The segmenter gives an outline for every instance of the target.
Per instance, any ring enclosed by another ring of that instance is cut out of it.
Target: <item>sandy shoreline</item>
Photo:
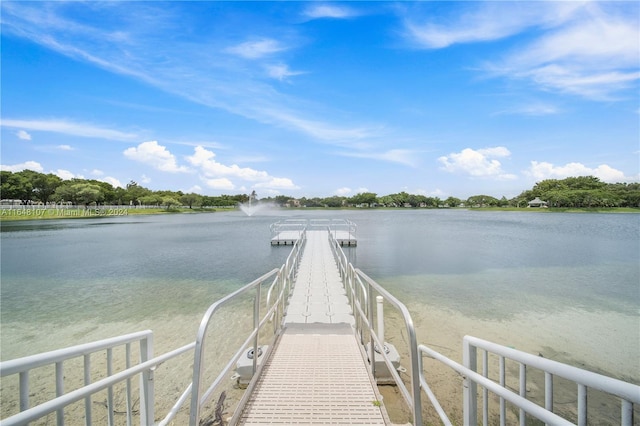
[[[611,361],[611,352],[626,348],[631,359],[639,353],[630,338],[619,337],[620,341],[599,340],[593,336],[606,336],[606,333],[590,333],[585,324],[594,324],[601,320],[607,324],[629,321],[629,316],[607,312],[586,312],[571,310],[551,314],[525,315],[505,321],[483,320],[467,317],[450,310],[416,303],[409,304],[416,330],[418,343],[424,344],[459,363],[462,359],[462,337],[467,334],[576,366],[616,376],[636,383],[640,381],[633,363],[621,364]],[[2,359],[8,359],[146,329],[154,329],[154,353],[158,355],[193,341],[201,318],[199,314],[152,318],[137,322],[85,322],[62,327],[48,324],[37,325],[20,323],[2,324]],[[462,423],[462,380],[455,372],[435,361],[425,358],[424,362],[427,380],[453,423]],[[156,375],[156,417],[164,416],[187,385],[191,375],[192,356],[184,356],[177,361],[158,368]],[[394,311],[386,310],[386,340],[394,344],[402,356],[401,364],[408,367],[408,357],[406,332],[403,323]],[[409,412],[394,386],[380,386],[385,405],[394,423],[403,423],[410,420]],[[9,380],[2,380],[2,418],[6,417],[17,406],[11,395],[17,395],[17,382]],[[234,401],[242,394],[229,382],[226,386],[225,414],[230,415]],[[81,382],[82,367],[64,369],[68,383]],[[534,400],[544,387],[537,379],[531,377],[528,392]],[[430,423],[438,423],[433,411],[423,395],[424,418]],[[224,347],[232,343],[234,333],[227,333],[227,337],[219,336],[219,346]],[[52,383],[36,378],[33,390],[44,390]],[[220,359],[216,360],[215,355],[210,355],[210,363],[219,365],[226,361],[225,355],[220,353]],[[242,324],[229,323],[224,326],[225,331],[243,329]],[[105,397],[95,397],[96,411],[107,411],[100,407]],[[105,360],[95,360],[95,369],[104,368]],[[213,411],[219,394],[215,395],[210,406]],[[589,321],[580,322],[586,315],[592,316]],[[608,415],[608,409],[599,409],[603,415]],[[81,416],[83,406],[75,408]],[[409,381],[407,373],[402,376]]]
[[[567,364],[634,383],[640,384],[640,371],[637,367],[637,355],[640,351],[640,342],[635,334],[612,336],[591,328],[593,324],[601,323],[603,328],[611,324],[627,324],[635,319],[627,315],[608,312],[587,312],[576,310],[543,314],[523,314],[506,321],[495,321],[467,317],[451,310],[412,302],[408,305],[415,326],[418,343],[423,344],[457,362],[462,363],[462,343],[464,335],[470,335]],[[424,357],[424,364],[426,379],[446,413],[455,424],[462,424],[462,377],[439,362]],[[589,396],[590,412],[590,421],[596,424],[616,424],[612,419],[619,418],[619,401],[594,392]],[[408,363],[407,339],[403,324],[396,313],[386,312],[386,340],[392,342],[400,352],[403,365]],[[555,409],[572,414],[575,410],[570,402],[576,402],[575,385],[555,380]],[[405,405],[396,390],[381,388],[392,418],[399,423],[411,420],[407,409],[398,406]],[[527,398],[543,404],[544,392],[544,375],[529,373],[527,381]],[[517,392],[518,386],[518,365],[507,363],[508,387]],[[434,410],[423,394],[423,418],[430,424],[439,424]],[[490,376],[497,380],[497,359],[490,359]],[[491,398],[490,409],[492,416],[497,415],[497,398]],[[621,349],[626,351],[627,363],[619,363]],[[511,419],[516,422],[516,409],[507,412]],[[407,385],[409,376],[404,374]]]

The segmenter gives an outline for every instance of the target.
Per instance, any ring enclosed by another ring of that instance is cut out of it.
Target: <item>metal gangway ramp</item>
[[[367,367],[353,329],[354,319],[337,265],[334,259],[326,230],[307,231],[307,240],[284,319],[284,331],[273,354],[267,362],[240,418],[240,424],[250,425],[273,424],[293,424],[300,425],[323,424],[349,424],[372,425],[389,423],[386,412],[380,403],[375,384]]]

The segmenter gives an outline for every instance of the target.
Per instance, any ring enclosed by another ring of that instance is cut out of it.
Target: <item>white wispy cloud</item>
[[[503,180],[516,179],[515,175],[507,173],[502,169],[502,163],[495,158],[505,158],[511,155],[510,151],[504,147],[492,147],[475,150],[467,147],[460,152],[439,157],[438,161],[443,165],[442,169],[448,172],[466,174],[472,177],[483,178],[491,178]]]
[[[338,188],[335,192],[336,195],[341,196],[345,196],[349,195],[352,191],[352,189],[348,187],[340,187],[342,188]]]
[[[75,174],[72,172],[68,170],[64,169],[57,169],[50,172],[52,173],[64,180],[70,180],[75,178],[80,179],[84,179],[84,176],[80,174]]]
[[[261,110],[261,114],[267,121],[275,123],[288,128],[297,129],[319,140],[337,145],[344,145],[355,148],[365,148],[369,146],[360,141],[376,134],[378,130],[371,127],[344,127],[333,125],[324,121],[303,118],[287,108],[275,108],[271,109],[267,107]]]
[[[494,115],[513,115],[536,116],[556,115],[562,112],[562,110],[556,106],[551,104],[537,102],[533,102],[525,105],[517,106],[503,110],[499,111]]]
[[[98,180],[105,182],[106,182],[110,184],[115,188],[125,188],[121,182],[121,181],[116,178],[108,176],[100,179]]]
[[[497,73],[515,78],[527,79],[548,90],[558,90],[568,93],[594,99],[610,100],[617,93],[630,87],[640,79],[638,68],[640,61],[640,28],[635,20],[629,17],[610,15],[598,9],[594,8],[588,16],[545,34],[529,45],[509,55],[502,61],[492,65],[491,70]]]
[[[416,45],[433,49],[444,48],[455,44],[492,41],[515,35],[533,27],[559,25],[571,17],[575,11],[583,6],[580,2],[539,2],[535,4],[530,2],[468,2],[451,9],[451,16],[447,17],[440,16],[437,22],[430,17],[421,20],[420,14],[405,17],[405,28],[407,37]]]
[[[640,175],[634,176],[625,176],[623,172],[613,168],[608,165],[604,164],[591,168],[579,162],[574,162],[556,166],[552,163],[546,162],[531,161],[531,165],[524,173],[537,180],[554,179],[563,179],[568,177],[583,176],[595,176],[608,183],[630,182],[640,180]]]
[[[640,28],[637,24],[638,5],[633,3],[593,2],[483,2],[463,4],[470,9],[446,22],[407,20],[405,27],[409,38],[419,46],[432,49],[443,48],[460,43],[474,43],[498,40],[530,31],[528,37],[511,52],[488,59],[482,69],[490,75],[525,80],[545,90],[562,92],[597,100],[611,100],[619,92],[629,88],[640,80],[638,65],[640,61]]]
[[[280,63],[278,64],[273,64],[264,66],[269,76],[278,80],[281,81],[287,80],[290,77],[303,74],[305,73],[301,71],[293,71],[289,69],[288,65]]]
[[[75,149],[69,145],[65,144],[61,145],[59,145],[55,147],[59,150],[66,151],[71,151]]]
[[[230,179],[226,178],[203,178],[204,183],[210,188],[220,190],[234,190],[236,187]]]
[[[146,164],[158,170],[173,173],[182,173],[191,171],[187,167],[178,165],[175,156],[168,151],[166,147],[159,145],[157,141],[148,141],[140,144],[136,147],[131,147],[125,150],[123,153],[126,158]]]
[[[197,168],[203,177],[204,182],[211,188],[220,189],[233,189],[237,186],[235,186],[232,179],[236,179],[247,182],[252,182],[254,187],[259,188],[286,189],[299,189],[290,178],[275,177],[264,171],[257,170],[247,167],[241,167],[235,164],[231,165],[225,165],[215,160],[215,153],[202,147],[195,147],[193,156],[187,156],[186,159],[193,167]]]
[[[17,172],[25,170],[31,170],[39,172],[43,172],[43,168],[41,164],[35,161],[25,161],[27,162],[10,165],[0,165],[0,170],[13,172]]]
[[[20,130],[16,133],[18,137],[18,138],[22,140],[31,140],[32,138],[30,134],[24,130]]]
[[[257,59],[272,55],[279,52],[286,50],[286,47],[282,45],[279,41],[266,38],[258,40],[244,42],[225,49],[226,52],[249,59]]]
[[[26,38],[37,44],[71,58],[88,63],[117,74],[133,77],[159,89],[211,108],[220,109],[261,123],[289,129],[323,141],[347,144],[349,140],[359,143],[358,133],[375,133],[379,129],[347,124],[336,124],[332,118],[322,117],[306,104],[304,108],[296,108],[306,100],[283,94],[264,80],[265,75],[270,78],[285,79],[298,72],[286,68],[273,68],[265,73],[263,60],[282,62],[275,56],[292,49],[289,43],[267,36],[225,46],[225,40],[217,40],[213,45],[209,39],[200,43],[164,42],[167,27],[177,31],[175,22],[180,22],[180,16],[172,16],[172,10],[141,2],[127,3],[126,8],[116,3],[110,4],[111,29],[77,22],[69,15],[63,3],[49,2],[45,8],[26,2],[2,2],[3,18],[3,30],[15,36]],[[256,72],[246,63],[229,60],[230,55],[251,60],[262,72]],[[135,140],[135,136],[124,131],[108,136],[120,140]],[[97,4],[89,2],[81,5],[87,8],[98,8]],[[144,25],[130,16],[144,16]]]
[[[304,15],[309,18],[316,19],[327,18],[340,19],[349,18],[359,15],[356,11],[348,7],[344,6],[340,6],[332,4],[321,4],[317,5],[313,5],[308,8],[304,11]]]
[[[135,140],[139,137],[137,134],[84,123],[79,123],[67,120],[36,120],[14,119],[1,119],[0,124],[3,127],[27,129],[33,131],[39,131],[50,132],[83,137],[122,141],[130,141]]]
[[[401,164],[416,168],[418,164],[418,159],[415,151],[406,149],[392,149],[382,152],[357,151],[343,152],[339,153],[340,155],[348,157],[371,159],[388,162]]]

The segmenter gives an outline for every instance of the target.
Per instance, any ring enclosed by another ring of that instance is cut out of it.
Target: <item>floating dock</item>
[[[356,232],[357,228],[356,224],[348,220],[336,219],[330,220],[320,219],[306,220],[290,219],[271,224],[271,245],[294,245],[301,237],[305,229],[310,230],[327,230],[331,235],[341,246],[357,246],[357,241]]]

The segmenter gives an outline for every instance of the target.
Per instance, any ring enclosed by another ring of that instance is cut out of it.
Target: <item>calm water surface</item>
[[[607,370],[623,365],[618,374],[640,381],[640,214],[551,214],[547,213],[420,210],[380,211],[263,211],[250,218],[238,211],[207,214],[115,217],[96,219],[17,222],[2,223],[0,312],[3,360],[85,341],[81,325],[92,323],[92,329],[110,329],[107,324],[118,324],[117,331],[124,333],[138,330],[127,325],[156,319],[153,325],[161,328],[180,316],[199,318],[211,302],[283,263],[290,248],[269,246],[269,224],[281,219],[296,217],[349,218],[358,224],[358,247],[347,249],[354,264],[405,302],[417,317],[432,306],[450,313],[452,318],[463,318],[485,324],[498,324],[515,334],[523,327],[540,326],[541,339],[548,334],[551,346],[576,341],[576,351],[587,352],[588,363]],[[598,345],[616,346],[612,352],[597,358]],[[75,333],[62,332],[74,326]]]

